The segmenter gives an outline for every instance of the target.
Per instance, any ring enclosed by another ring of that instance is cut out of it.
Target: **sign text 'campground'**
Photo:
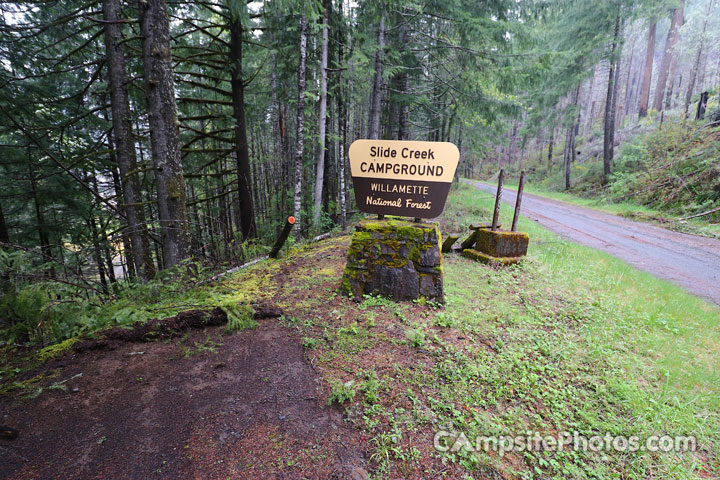
[[[368,213],[426,218],[434,218],[441,214],[458,164],[459,152],[454,144],[446,142],[434,142],[387,140],[357,140],[349,148],[349,158],[355,193],[356,201],[361,211]]]

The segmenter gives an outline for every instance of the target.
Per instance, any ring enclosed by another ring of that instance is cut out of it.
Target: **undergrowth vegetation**
[[[117,283],[111,296],[96,291],[86,285],[73,285],[60,280],[47,278],[43,281],[24,281],[23,276],[17,273],[25,259],[19,252],[11,254],[0,250],[0,272],[13,272],[0,281],[2,288],[0,292],[0,340],[9,347],[27,345],[41,346],[58,342],[105,328],[147,321],[154,318],[165,318],[189,309],[220,307],[228,314],[228,331],[235,331],[254,326],[250,304],[254,301],[259,291],[267,287],[267,279],[261,275],[244,278],[238,288],[229,287],[233,282],[214,282],[212,286],[206,286],[204,280],[217,271],[197,262],[185,262],[181,266],[160,272],[155,279],[145,284],[133,283]]]
[[[699,217],[689,223],[676,220],[710,211],[720,206],[720,128],[709,129],[692,122],[684,122],[671,118],[659,126],[642,124],[628,129],[622,133],[626,139],[618,149],[609,183],[603,186],[602,135],[580,140],[581,158],[571,166],[572,187],[567,193],[581,197],[573,199],[572,195],[561,194],[562,199],[597,207],[630,217],[670,224],[670,228],[720,237],[720,211]],[[546,152],[525,165],[529,172],[529,191],[545,194],[564,191],[564,175],[561,158],[555,158],[555,165],[547,166]],[[511,166],[510,174],[517,179],[517,174]],[[562,145],[558,145],[555,150],[562,154]]]

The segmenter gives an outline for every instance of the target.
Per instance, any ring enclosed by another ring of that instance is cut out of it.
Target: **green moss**
[[[440,239],[440,233],[436,224],[429,224],[409,222],[401,219],[391,218],[383,220],[366,220],[360,223],[356,228],[357,232],[362,232],[377,233],[386,238],[389,236],[405,239],[416,243],[423,244],[431,240],[433,232],[439,241]]]
[[[342,279],[341,286],[341,292],[352,297],[353,296],[348,276],[344,274]]]
[[[68,339],[64,341],[44,348],[37,352],[36,357],[39,360],[43,362],[56,357],[62,354],[71,349],[74,344],[78,341],[78,338],[74,337]]]
[[[483,263],[493,265],[510,265],[515,264],[521,261],[525,257],[494,257],[486,254],[474,249],[465,249],[462,253],[463,256],[469,259]]]

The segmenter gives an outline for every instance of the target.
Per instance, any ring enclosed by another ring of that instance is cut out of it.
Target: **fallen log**
[[[693,215],[677,219],[677,221],[682,221],[690,219],[704,216],[709,215],[716,212],[720,212],[720,207],[718,207],[708,211]]]

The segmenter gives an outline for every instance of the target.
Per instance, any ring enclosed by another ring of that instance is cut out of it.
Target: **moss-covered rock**
[[[508,257],[521,257],[526,255],[529,242],[529,237],[527,233],[496,230],[494,231],[487,229],[476,229],[476,239],[475,250],[495,258]]]
[[[348,251],[347,262],[340,289],[345,293],[359,298],[366,294],[382,295],[397,300],[410,300],[422,298],[439,303],[444,303],[442,272],[441,235],[436,223],[415,223],[391,217],[385,220],[364,220],[357,225]]]
[[[462,251],[462,255],[467,258],[473,260],[483,263],[495,266],[500,266],[511,265],[519,262],[525,257],[494,257],[474,249],[466,249]]]

